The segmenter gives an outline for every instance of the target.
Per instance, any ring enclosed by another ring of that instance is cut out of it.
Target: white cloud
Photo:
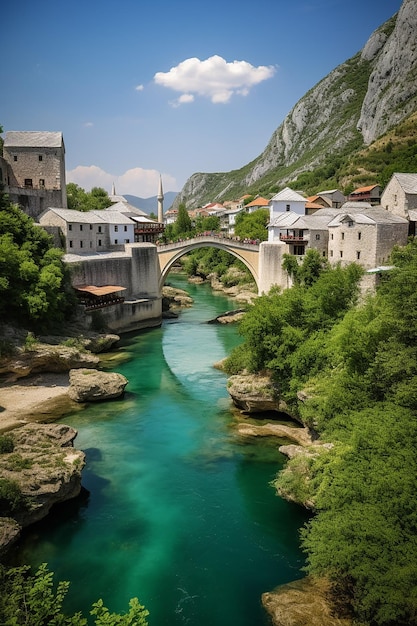
[[[144,89],[144,85],[142,84],[138,85],[135,88],[136,91],[143,91]]]
[[[272,66],[261,66],[255,67],[245,61],[238,61],[228,62],[217,54],[203,61],[194,57],[185,60],[165,73],[160,71],[154,75],[155,83],[183,94],[172,103],[174,107],[184,103],[192,102],[194,98],[193,94],[208,98],[214,103],[228,103],[234,94],[246,96],[253,86],[272,77],[277,69]]]
[[[93,122],[85,122],[84,125],[84,127],[91,127],[93,126]]]
[[[106,172],[99,167],[94,165],[88,166],[80,166],[66,172],[66,181],[75,183],[87,191],[90,191],[92,187],[102,187],[110,194],[114,182],[116,193],[120,195],[128,194],[146,198],[155,196],[158,192],[159,180],[160,172],[153,170],[148,170],[140,168],[132,168],[120,175],[116,175]],[[172,175],[162,173],[163,186],[165,191],[171,190],[176,191],[178,187],[175,179]]]

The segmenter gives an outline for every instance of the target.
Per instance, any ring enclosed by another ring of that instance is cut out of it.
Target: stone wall
[[[271,288],[276,285],[284,289],[291,286],[291,282],[287,273],[282,267],[283,254],[287,251],[287,247],[285,243],[278,241],[274,242],[261,242],[259,249],[259,294],[268,293]]]
[[[70,266],[72,285],[93,285],[97,286],[114,285],[125,287],[124,293],[125,303],[113,305],[90,313],[84,313],[87,324],[94,322],[94,318],[100,317],[112,332],[126,332],[159,325],[162,319],[162,299],[159,289],[160,272],[156,246],[152,244],[126,244],[124,252],[90,255],[92,256],[66,255],[63,260]]]

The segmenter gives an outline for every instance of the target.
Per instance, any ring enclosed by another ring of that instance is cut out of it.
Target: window
[[[92,248],[92,241],[90,241],[90,248]]]
[[[348,222],[348,226],[349,228],[353,227],[354,223],[352,220],[349,220]]]
[[[42,163],[43,157],[42,155],[38,155],[38,159],[40,163],[41,161]]]
[[[39,179],[39,188],[45,188],[45,179]]]
[[[100,247],[102,245],[102,241],[100,238],[98,241],[98,246]]]
[[[33,187],[33,180],[28,178],[24,180],[24,187],[31,188]]]
[[[71,239],[69,242],[69,247],[72,248],[73,246],[73,242]]]
[[[333,240],[334,236],[332,232],[331,236],[331,240]]]
[[[114,242],[116,246],[118,243],[118,239],[115,239]]]
[[[125,239],[124,242],[125,243],[127,244],[131,241],[129,239]]]
[[[361,240],[361,232],[358,232],[358,240]]]
[[[358,252],[357,250],[356,255],[357,260],[361,259],[360,258],[360,254],[361,254],[359,250]]]
[[[83,226],[81,223],[79,226],[80,231],[83,231]]]
[[[333,257],[333,250],[330,250],[330,257]]]
[[[100,226],[98,226],[98,233],[101,233],[102,231],[102,227]]]
[[[72,231],[72,224],[69,224],[68,226],[68,230],[71,231]]]
[[[344,232],[342,232],[341,235],[342,240],[344,240]]]
[[[93,228],[92,224],[90,224],[89,227],[90,230],[94,229]]]
[[[81,239],[80,244],[80,248],[83,248],[83,242]]]
[[[124,232],[127,232],[127,225],[124,225]]]
[[[316,233],[315,238],[317,241],[320,240],[320,234],[317,234]]]
[[[115,225],[114,227],[114,231],[117,232],[118,232],[118,225]]]
[[[340,251],[340,257],[343,258],[343,251]]]
[[[17,160],[17,156],[15,154],[13,158],[14,162],[18,161]]]
[[[287,204],[286,207],[286,212],[289,212],[290,210],[290,204]]]

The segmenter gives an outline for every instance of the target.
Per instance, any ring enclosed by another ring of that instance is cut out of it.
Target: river
[[[82,481],[89,494],[83,499],[66,504],[56,515],[30,529],[19,550],[19,560],[36,565],[45,561],[58,579],[72,582],[65,607],[69,611],[82,610],[86,616],[92,603],[101,597],[111,611],[126,611],[130,597],[138,597],[150,612],[149,626],[260,626],[269,623],[260,603],[261,593],[302,576],[303,556],[299,548],[298,532],[307,517],[301,508],[278,498],[269,483],[286,460],[277,450],[277,441],[265,440],[242,442],[233,432],[234,415],[226,388],[226,375],[212,367],[240,341],[235,326],[204,323],[237,304],[221,295],[214,295],[208,285],[189,285],[183,276],[169,275],[170,284],[186,289],[194,299],[194,306],[183,311],[177,320],[166,320],[161,327],[125,337],[119,350],[124,358],[114,368],[130,380],[123,400],[94,405],[63,420],[79,430],[75,445],[86,452],[87,463]]]

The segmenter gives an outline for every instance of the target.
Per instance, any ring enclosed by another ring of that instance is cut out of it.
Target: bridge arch
[[[226,238],[209,236],[199,236],[185,241],[164,245],[158,245],[158,255],[160,267],[160,283],[159,288],[161,289],[170,270],[174,263],[180,258],[191,251],[199,248],[208,247],[214,247],[225,251],[236,257],[247,267],[254,279],[259,292],[259,244],[253,243],[245,243]]]

